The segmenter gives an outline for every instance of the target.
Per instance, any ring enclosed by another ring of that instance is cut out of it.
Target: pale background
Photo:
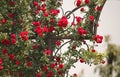
[[[100,25],[98,29],[98,34],[100,35],[104,35],[102,36],[107,35],[111,35],[111,40],[112,38],[111,42],[117,44],[119,44],[120,46],[120,0],[107,0],[107,1],[104,7],[101,15],[99,25],[100,23]],[[75,73],[80,74],[81,70],[84,69],[84,75],[81,77],[99,77],[98,73],[94,74],[93,71],[94,71],[94,67],[97,67],[95,66],[91,66],[91,67],[85,64],[82,64],[78,62],[76,63],[75,64],[76,68],[71,68],[71,71],[70,69],[69,74],[73,74]],[[73,4],[75,0],[63,0],[64,2],[63,1],[63,6],[64,10],[71,10],[75,7],[74,4]],[[106,45],[104,42],[101,44],[96,48],[98,51],[105,52],[106,46]],[[78,15],[80,14],[75,13]]]

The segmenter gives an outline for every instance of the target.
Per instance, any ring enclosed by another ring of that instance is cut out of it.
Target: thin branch
[[[77,10],[82,7],[86,5],[84,4],[80,6],[75,8],[70,12],[65,16],[68,17]]]
[[[54,57],[55,56],[56,56],[59,50],[65,45],[71,41],[72,40],[68,41],[61,45],[55,53]]]

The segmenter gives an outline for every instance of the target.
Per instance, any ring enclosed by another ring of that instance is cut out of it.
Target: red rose
[[[82,1],[81,0],[77,0],[76,5],[77,7],[81,5]]]
[[[43,32],[48,32],[48,28],[45,26],[43,26],[42,30],[43,28]]]
[[[9,57],[12,61],[13,60],[15,59],[15,55],[13,53],[9,55]]]
[[[90,21],[94,21],[94,16],[92,15],[90,15],[89,18]]]
[[[80,27],[79,26],[78,31],[79,35],[87,34],[87,31]]]
[[[28,39],[28,31],[22,31],[24,32],[20,32],[20,37],[23,39],[21,40],[27,41]]]
[[[102,7],[101,6],[97,6],[96,10],[97,8],[97,11],[101,11],[102,9]]]
[[[54,68],[55,67],[55,63],[53,63],[49,65],[51,66],[49,67]]]
[[[4,45],[9,45],[10,44],[10,40],[6,39],[4,39],[0,42]]]
[[[9,15],[7,15],[11,18],[15,17],[14,16],[14,14],[13,13],[9,13]]]
[[[32,66],[32,62],[28,61],[26,64],[27,68],[28,67]]]
[[[36,27],[34,30],[41,38],[43,34],[43,29],[41,27]]]
[[[44,12],[44,16],[47,17],[49,16],[49,13],[48,12]]]
[[[18,65],[19,67],[21,63],[18,59],[16,62],[17,67]]]
[[[45,54],[49,56],[50,54],[51,56],[52,51],[50,50],[45,50]]]
[[[48,29],[49,32],[53,32],[55,30],[54,26],[50,26]]]
[[[75,19],[76,18],[77,23],[80,23],[83,19],[84,18],[78,17],[76,15]]]
[[[56,57],[56,61],[59,62],[60,61],[60,57]]]
[[[61,27],[66,27],[68,23],[68,21],[66,17],[64,15],[58,22],[58,26]]]
[[[3,54],[5,54],[9,51],[5,48],[3,48],[2,51]]]
[[[16,44],[16,39],[11,39],[11,44]]]
[[[5,18],[4,20],[3,18],[1,21],[2,24],[5,24],[6,22]]]
[[[88,4],[90,3],[90,0],[85,0],[85,3]]]
[[[59,64],[59,68],[61,69],[65,67],[64,66],[63,64]]]
[[[86,62],[84,60],[84,59],[81,58],[80,61],[82,63]]]
[[[37,45],[33,45],[33,49],[36,50],[37,49]]]
[[[37,77],[41,77],[41,73],[38,72],[37,75]]]
[[[61,41],[59,40],[57,40],[56,43],[57,46],[60,46],[61,45]]]
[[[93,52],[96,52],[96,50],[94,49],[90,50]]]
[[[36,26],[40,26],[41,24],[41,22],[39,22],[33,21],[32,24]]]
[[[12,39],[16,39],[16,34],[10,34],[10,36]]]
[[[82,12],[86,11],[85,10],[83,7],[79,10]]]
[[[52,9],[51,11],[50,9],[50,13],[53,15],[59,15],[57,14],[61,11]]]
[[[94,40],[98,43],[102,43],[103,37],[104,36],[97,35],[95,37],[94,35]]]
[[[33,4],[34,6],[38,6],[38,2],[36,1],[34,1]]]
[[[0,70],[4,69],[2,68],[4,67],[0,65]]]

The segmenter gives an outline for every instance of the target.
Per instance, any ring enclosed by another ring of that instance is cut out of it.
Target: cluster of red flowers
[[[85,30],[81,27],[79,27],[78,30],[79,35],[81,35],[81,36],[85,34],[87,34],[87,30]]]
[[[58,22],[58,26],[62,28],[67,26],[68,25],[68,21],[66,17],[64,15]]]
[[[78,25],[79,22],[80,24],[83,19],[84,18],[82,18],[77,16],[75,17]]]
[[[28,31],[23,31],[21,32],[20,33],[20,37],[23,39],[21,40],[27,41],[28,39]]]
[[[82,57],[80,55],[76,55],[77,54],[70,51],[78,51],[77,48],[79,44],[80,43],[76,41],[76,36],[78,37],[85,36],[89,35],[89,31],[87,31],[89,27],[86,26],[86,20],[88,17],[87,21],[94,22],[95,18],[94,14],[90,13],[84,18],[83,16],[83,18],[79,16],[74,16],[75,20],[71,24],[75,26],[69,26],[69,24],[68,20],[69,16],[65,13],[60,19],[58,18],[57,17],[60,12],[61,11],[57,8],[62,4],[59,2],[63,0],[35,0],[32,2],[28,0],[28,4],[26,0],[25,2],[26,6],[30,6],[28,7],[24,7],[22,6],[16,7],[20,4],[16,1],[12,0],[8,2],[5,0],[8,5],[9,7],[8,6],[7,8],[5,4],[5,8],[10,11],[4,12],[7,14],[3,14],[6,16],[1,16],[0,21],[0,25],[3,29],[4,30],[0,30],[1,34],[3,37],[0,38],[1,46],[1,55],[5,57],[5,59],[1,58],[0,59],[0,70],[6,71],[2,68],[8,69],[9,75],[13,76],[15,75],[20,77],[25,75],[30,72],[38,77],[42,77],[43,76],[48,77],[52,77],[57,75],[61,75],[61,77],[65,74],[65,71],[67,67],[64,66],[64,58],[68,59],[66,55],[76,58],[75,61],[80,57]],[[75,41],[70,40],[70,44],[72,44],[68,48],[69,53],[63,54],[65,52],[60,53],[56,51],[56,49],[60,49],[65,44],[62,44],[62,40],[58,38],[63,38],[67,36],[74,37]],[[79,9],[81,6],[80,11],[86,13],[84,6],[82,8],[81,5],[84,4],[89,7],[90,3],[90,0],[76,0],[76,5]],[[56,48],[55,51],[48,47],[48,41],[49,37],[53,37],[52,38],[56,37],[58,36],[59,37],[55,39],[54,43],[50,44],[52,45],[53,49]],[[103,38],[99,35],[94,36],[93,38],[91,34],[90,35],[90,39],[94,38],[94,39],[97,43],[101,43]],[[94,7],[97,12],[101,11],[101,6],[97,5],[99,6]],[[79,59],[81,63],[87,62],[87,60],[83,57]],[[10,63],[14,65],[10,67],[6,65],[7,63]],[[93,48],[90,52],[96,52]],[[22,10],[19,14],[17,13],[20,9]],[[22,2],[24,6],[24,0],[23,1],[23,3],[21,0],[20,5]],[[41,37],[36,37],[36,35],[40,36]],[[85,41],[84,44],[88,44]],[[33,73],[33,70],[30,69],[35,69]],[[51,44],[55,44],[57,45],[53,45]],[[32,23],[29,22],[33,21],[32,22]],[[104,61],[101,62],[104,63]],[[72,65],[72,64],[73,63],[69,64]],[[75,38],[74,36],[75,33]],[[50,35],[52,36],[47,36]],[[16,69],[15,71],[13,70]],[[23,70],[25,71],[20,71]]]
[[[76,0],[76,6],[78,7],[82,4],[82,0]],[[89,4],[90,2],[90,0],[84,0],[85,5],[86,4]]]

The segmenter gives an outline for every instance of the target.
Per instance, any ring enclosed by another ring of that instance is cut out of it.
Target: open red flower
[[[57,40],[56,43],[57,46],[60,46],[61,45],[61,41],[59,40]]]
[[[15,58],[15,57],[14,53],[13,53],[9,55],[9,58],[12,60],[16,59]]]
[[[56,14],[57,16],[60,11],[55,9],[55,11],[53,8],[51,11],[50,9],[50,14],[54,15],[55,16]]]
[[[18,59],[16,62],[17,67],[18,65],[19,67],[21,63]]]
[[[12,39],[16,39],[16,34],[10,34],[10,36]]]
[[[51,50],[45,50],[45,54],[49,56],[52,52]]]
[[[102,7],[101,6],[97,6],[96,9],[97,11],[101,11],[102,9]]]
[[[82,1],[81,0],[77,0],[76,5],[77,7],[81,5]]]
[[[61,27],[66,27],[68,25],[68,21],[66,17],[64,15],[58,22],[58,26]]]
[[[6,22],[6,19],[2,19],[1,22],[3,24],[7,23]]]
[[[87,30],[85,30],[81,27],[79,27],[78,30],[79,35],[81,35],[81,36],[85,34],[87,34]]]
[[[26,66],[28,67],[32,66],[32,62],[28,61],[27,63],[26,61]]]
[[[102,43],[103,37],[104,36],[97,35],[95,37],[94,35],[94,40],[98,43]]]
[[[75,17],[77,22],[78,23],[79,23],[84,19],[82,18],[77,16]]]
[[[79,10],[82,12],[86,11],[85,10],[83,7]]]
[[[16,44],[16,39],[11,39],[11,44]]]
[[[33,21],[32,24],[36,26],[40,26],[41,24],[42,23],[38,21],[37,23],[37,21]]]
[[[87,4],[91,3],[90,2],[90,0],[85,0],[84,2]]]
[[[9,45],[10,44],[10,40],[6,39],[4,39],[0,42],[4,45]]]
[[[1,66],[0,64],[0,70],[4,69],[3,68],[2,64]]]
[[[59,68],[61,69],[64,68],[64,64],[59,64]]]
[[[28,39],[28,31],[22,31],[24,32],[20,32],[20,37],[23,39],[21,40],[27,41]]]
[[[40,37],[43,36],[43,29],[40,27],[36,27],[34,30]]]
[[[89,18],[90,21],[94,21],[94,16],[92,15],[90,15]]]
[[[51,63],[50,66],[52,68],[56,67],[55,66],[55,63]]]
[[[35,45],[37,44],[33,45],[33,49],[36,50],[37,49],[37,45]]]
[[[33,4],[34,6],[38,6],[38,2],[36,1],[34,1]]]

